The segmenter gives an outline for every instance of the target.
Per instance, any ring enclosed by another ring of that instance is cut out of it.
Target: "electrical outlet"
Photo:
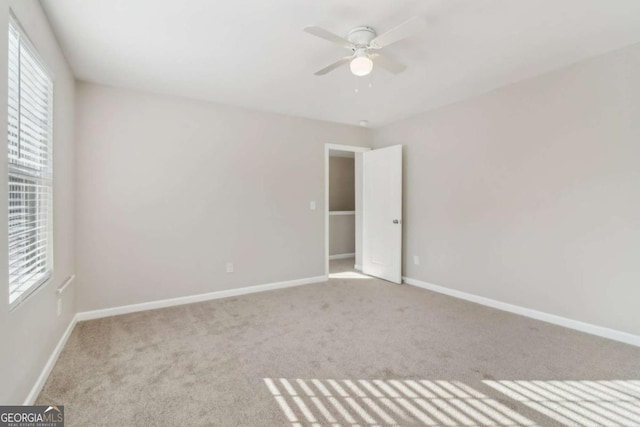
[[[419,265],[420,263],[420,261],[419,256],[415,255],[414,254],[413,259],[414,265]]]
[[[60,316],[62,312],[62,299],[60,298],[58,298],[57,303],[57,315]]]
[[[231,262],[227,262],[226,265],[226,272],[229,273],[233,273],[234,271],[234,264]]]
[[[316,210],[316,203],[315,201],[311,201],[309,206],[310,208],[310,210]]]

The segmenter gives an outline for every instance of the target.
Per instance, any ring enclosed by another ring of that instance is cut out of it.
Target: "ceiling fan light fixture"
[[[350,69],[353,74],[357,76],[365,76],[371,73],[373,66],[373,61],[367,56],[357,56],[351,60],[350,65]]]
[[[380,35],[372,28],[368,26],[357,27],[349,31],[346,38],[337,35],[321,27],[315,26],[306,27],[304,31],[310,34],[336,44],[353,52],[352,56],[346,56],[313,73],[317,76],[323,76],[339,67],[348,63],[352,74],[359,76],[366,76],[372,72],[374,58],[377,66],[395,74],[403,72],[406,66],[376,51],[408,37],[414,33],[424,28],[426,22],[421,18],[415,17]]]

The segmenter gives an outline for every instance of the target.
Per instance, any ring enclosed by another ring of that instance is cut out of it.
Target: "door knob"
[[[394,220],[393,221],[394,224],[398,224],[401,222],[397,219],[396,219]]]

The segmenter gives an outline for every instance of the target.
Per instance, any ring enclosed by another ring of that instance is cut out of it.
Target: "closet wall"
[[[329,161],[329,209],[330,213],[329,226],[330,231],[329,238],[329,252],[330,256],[351,254],[355,253],[355,187],[354,158],[338,157],[332,156]]]

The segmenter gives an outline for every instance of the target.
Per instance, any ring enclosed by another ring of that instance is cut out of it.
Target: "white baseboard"
[[[342,259],[351,258],[355,257],[355,253],[347,253],[345,254],[341,254],[331,255],[329,256],[329,260]]]
[[[403,282],[407,284],[472,302],[546,322],[587,333],[640,347],[640,336],[567,318],[495,300],[464,292],[436,285],[407,277],[403,277]]]
[[[45,365],[34,385],[30,391],[23,404],[24,405],[33,405],[41,391],[58,359],[58,358],[62,351],[77,322],[77,315],[74,315],[68,326]]]
[[[84,312],[77,313],[77,321],[82,321],[107,317],[124,314],[168,307],[205,301],[242,295],[297,286],[321,282],[329,280],[327,276],[317,276],[313,277],[293,280],[246,287],[212,292],[208,293],[142,303]]]
[[[359,271],[362,271],[362,266],[358,264],[355,264],[354,266],[354,270],[355,269]]]

